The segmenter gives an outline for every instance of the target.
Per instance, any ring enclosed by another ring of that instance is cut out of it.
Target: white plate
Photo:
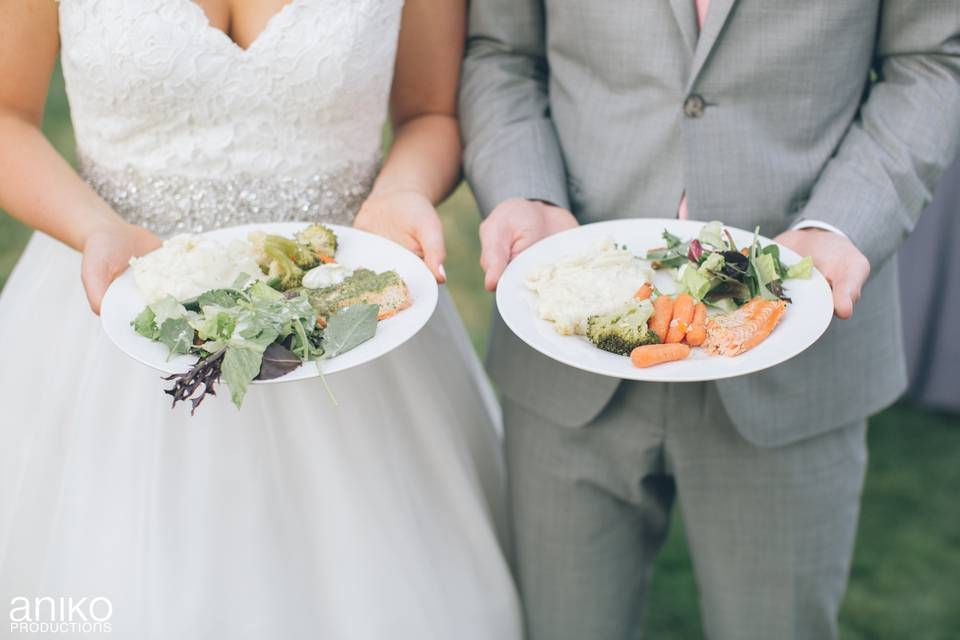
[[[338,237],[337,262],[352,267],[364,267],[377,271],[396,270],[408,286],[412,305],[393,317],[380,322],[375,336],[352,350],[322,363],[323,374],[327,375],[348,369],[376,359],[401,345],[416,334],[432,316],[438,300],[438,289],[435,279],[420,258],[398,244],[378,236],[348,227],[329,225]],[[111,284],[102,302],[101,321],[107,336],[128,356],[159,371],[172,374],[189,370],[197,360],[195,355],[183,355],[167,360],[167,348],[136,333],[130,324],[147,303],[134,281],[132,272],[129,268]],[[288,222],[245,225],[215,230],[203,235],[222,241],[246,238],[249,232],[257,230],[290,237],[309,223]],[[253,383],[264,384],[305,379],[319,376],[316,363],[310,362],[279,378]]]
[[[537,295],[526,286],[527,278],[536,271],[561,259],[588,250],[597,239],[610,237],[642,258],[649,249],[664,245],[661,235],[664,229],[685,240],[697,237],[704,222],[672,219],[626,219],[590,224],[555,235],[536,243],[513,260],[499,282],[496,295],[497,306],[508,327],[527,344],[554,360],[593,373],[619,378],[648,381],[685,382],[723,379],[756,372],[781,363],[799,354],[815,342],[829,326],[833,311],[831,290],[823,276],[816,269],[810,279],[785,281],[785,289],[793,301],[772,334],[758,346],[736,357],[711,356],[701,349],[693,349],[688,359],[647,368],[635,368],[628,357],[620,356],[597,349],[584,337],[559,335],[550,322],[540,319],[536,311]],[[656,272],[655,284],[661,291],[674,292],[676,283],[668,272]],[[750,245],[753,233],[727,226],[738,246]],[[781,244],[781,260],[789,266],[802,258]],[[771,244],[770,240],[761,237],[761,245]]]

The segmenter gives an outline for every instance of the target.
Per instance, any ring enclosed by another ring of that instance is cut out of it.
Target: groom
[[[532,351],[496,321],[489,358],[490,371],[503,392],[515,522],[516,562],[532,640],[609,640],[639,637],[639,615],[653,558],[665,537],[671,506],[679,503],[699,585],[706,636],[714,640],[836,639],[837,612],[846,586],[865,467],[865,417],[891,403],[905,388],[894,252],[911,228],[960,137],[960,1],[947,0],[711,0],[473,0],[461,100],[468,176],[486,218],[480,229],[487,288],[493,288],[509,259],[542,237],[580,224],[618,217],[691,216],[770,234],[802,255],[810,255],[831,283],[837,318],[822,339],[799,357],[766,372],[722,382],[665,385],[622,382],[566,367]]]

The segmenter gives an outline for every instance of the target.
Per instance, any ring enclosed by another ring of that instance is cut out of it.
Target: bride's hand
[[[443,263],[445,256],[445,249],[442,224],[431,202],[421,194],[410,191],[370,196],[362,206],[354,222],[354,227],[386,237],[404,246],[422,258],[439,283],[444,283],[446,279]]]
[[[124,271],[132,257],[138,257],[160,246],[161,240],[147,229],[133,225],[122,223],[115,226],[91,233],[84,242],[81,272],[81,277],[91,309],[99,315],[102,298],[112,281]]]

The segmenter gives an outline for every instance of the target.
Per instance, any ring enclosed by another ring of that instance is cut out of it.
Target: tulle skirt
[[[185,405],[172,410],[158,373],[126,358],[107,340],[87,305],[79,280],[79,255],[37,232],[0,296],[0,599],[5,607],[17,598],[87,598],[79,615],[98,597],[94,615],[110,623],[76,637],[192,639],[258,638],[509,640],[521,637],[519,607],[497,533],[502,521],[502,476],[498,433],[499,415],[490,389],[449,296],[443,291],[437,314],[417,337],[382,359],[328,378],[340,406],[333,405],[319,380],[251,387],[241,411],[231,405],[227,392],[206,400],[193,418]],[[1,614],[0,637],[35,637],[16,632]],[[50,621],[49,607],[40,609],[33,621]],[[53,621],[67,621],[59,610]],[[63,630],[49,637],[71,637]]]

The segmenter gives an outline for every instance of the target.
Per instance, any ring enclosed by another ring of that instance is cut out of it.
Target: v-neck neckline
[[[232,38],[228,33],[212,24],[209,16],[201,5],[193,0],[181,0],[194,9],[202,20],[205,31],[210,32],[229,45],[233,50],[241,55],[248,55],[256,48],[258,44],[268,36],[275,24],[296,5],[302,0],[290,0],[279,10],[270,17],[260,32],[247,47],[243,47]]]

